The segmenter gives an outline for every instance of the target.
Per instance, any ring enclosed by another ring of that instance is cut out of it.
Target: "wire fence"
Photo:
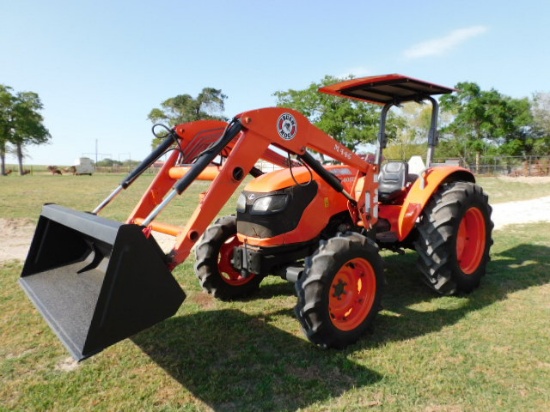
[[[468,159],[460,159],[456,158],[448,159],[436,159],[436,164],[441,165],[456,165],[464,167],[470,170],[477,175],[494,176],[550,176],[550,156],[482,156],[478,158]],[[122,166],[116,165],[111,167],[95,167],[95,173],[110,174],[127,174],[134,168],[131,166]],[[25,173],[34,174],[38,174],[51,173],[46,166],[31,166],[25,166]],[[281,168],[268,162],[259,162],[256,166],[264,172],[268,172],[280,169]],[[156,174],[160,168],[161,164],[155,164],[144,173],[151,174]],[[5,167],[9,172],[18,173],[18,169],[17,165],[10,164]],[[64,174],[72,174],[68,169],[60,167],[59,170]]]
[[[439,159],[440,164],[455,164],[467,168],[477,175],[498,176],[502,175],[511,176],[550,176],[550,156],[480,156],[482,157],[471,159]]]

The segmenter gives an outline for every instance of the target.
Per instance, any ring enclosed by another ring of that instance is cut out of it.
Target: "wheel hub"
[[[336,299],[341,300],[343,295],[347,294],[346,290],[345,289],[347,285],[348,284],[341,279],[339,279],[337,284],[333,285],[334,292],[333,295]]]

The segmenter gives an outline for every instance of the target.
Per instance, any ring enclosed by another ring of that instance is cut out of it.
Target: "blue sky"
[[[35,91],[43,100],[45,124],[52,136],[52,143],[42,146],[28,146],[27,164],[70,165],[80,155],[102,158],[141,160],[148,154],[152,137],[147,114],[167,98],[186,93],[196,96],[205,86],[219,88],[227,95],[225,115],[229,117],[246,110],[275,105],[274,91],[305,88],[328,74],[337,76],[399,73],[448,86],[464,81],[476,82],[484,89],[494,88],[511,97],[530,97],[537,91],[550,91],[550,0],[499,1],[490,0],[406,1],[254,1],[250,0],[212,1],[158,0],[153,2],[118,0],[0,0],[0,83],[10,86],[16,91]]]

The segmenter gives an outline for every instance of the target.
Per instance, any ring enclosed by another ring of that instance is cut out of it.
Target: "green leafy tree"
[[[273,94],[277,99],[277,106],[292,108],[302,113],[314,124],[322,130],[352,150],[356,149],[358,145],[376,141],[379,130],[380,107],[354,100],[328,95],[317,91],[321,87],[353,78],[349,77],[345,79],[327,75],[319,82],[310,84],[308,88],[300,90],[279,91]],[[390,138],[396,137],[396,127],[395,122],[388,122],[387,133]]]
[[[531,109],[531,103],[527,98],[521,99],[513,99],[505,96],[505,111],[500,118],[501,120],[500,128],[502,135],[499,142],[499,149],[500,153],[511,156],[532,155],[537,135],[534,125],[534,121]]]
[[[37,93],[31,92],[20,92],[16,94],[15,104],[13,108],[14,116],[14,131],[11,141],[16,148],[16,154],[18,161],[20,175],[23,174],[23,147],[30,144],[41,144],[46,143],[51,139],[51,135],[43,123],[43,118],[39,111],[43,109],[43,105]]]
[[[147,118],[154,123],[166,123],[170,126],[174,126],[178,124],[200,120],[205,120],[209,119],[226,121],[228,119],[223,116],[225,101],[228,97],[222,93],[221,89],[217,89],[209,87],[205,87],[196,97],[186,94],[178,95],[174,97],[167,99],[161,103],[161,107],[152,109]],[[153,147],[159,144],[158,139],[153,139]]]
[[[516,155],[528,152],[530,148],[532,117],[530,111],[530,102],[526,99],[514,99],[503,95],[493,89],[486,91],[482,90],[476,83],[468,82],[462,82],[455,86],[458,92],[441,97],[441,108],[452,115],[452,120],[443,130],[444,147],[449,151],[455,150],[456,154],[466,160],[475,155],[478,164],[480,154],[490,152],[496,145],[502,154]]]
[[[15,152],[18,160],[19,172],[22,176],[23,170],[24,146],[31,144],[42,144],[48,142],[51,137],[50,133],[43,123],[43,118],[40,112],[44,107],[37,93],[33,92],[19,92],[14,95],[9,87],[5,86],[0,86],[0,154],[2,165],[2,173],[5,174],[5,156],[8,142],[15,147]]]
[[[535,122],[538,128],[542,130],[545,135],[550,135],[550,93],[536,92],[533,97],[532,109]]]
[[[12,109],[14,98],[11,87],[0,85],[0,159],[1,175],[6,175],[5,160],[7,152],[7,147],[11,137],[12,129]]]
[[[540,155],[546,155],[550,154],[550,93],[538,92],[534,94],[532,102],[532,112],[534,124],[533,127],[537,138],[533,140],[533,149],[532,147],[533,154]]]

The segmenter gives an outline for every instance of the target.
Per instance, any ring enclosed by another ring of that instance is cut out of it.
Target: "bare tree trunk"
[[[4,176],[6,175],[5,160],[5,154],[4,152],[0,152],[0,175]]]
[[[17,143],[16,146],[16,153],[18,161],[19,169],[19,173],[21,176],[24,175],[23,164],[23,154],[22,147],[21,143]]]
[[[5,148],[5,143],[1,143],[0,146],[0,174],[1,176],[5,176],[6,175],[5,160],[6,151]]]

